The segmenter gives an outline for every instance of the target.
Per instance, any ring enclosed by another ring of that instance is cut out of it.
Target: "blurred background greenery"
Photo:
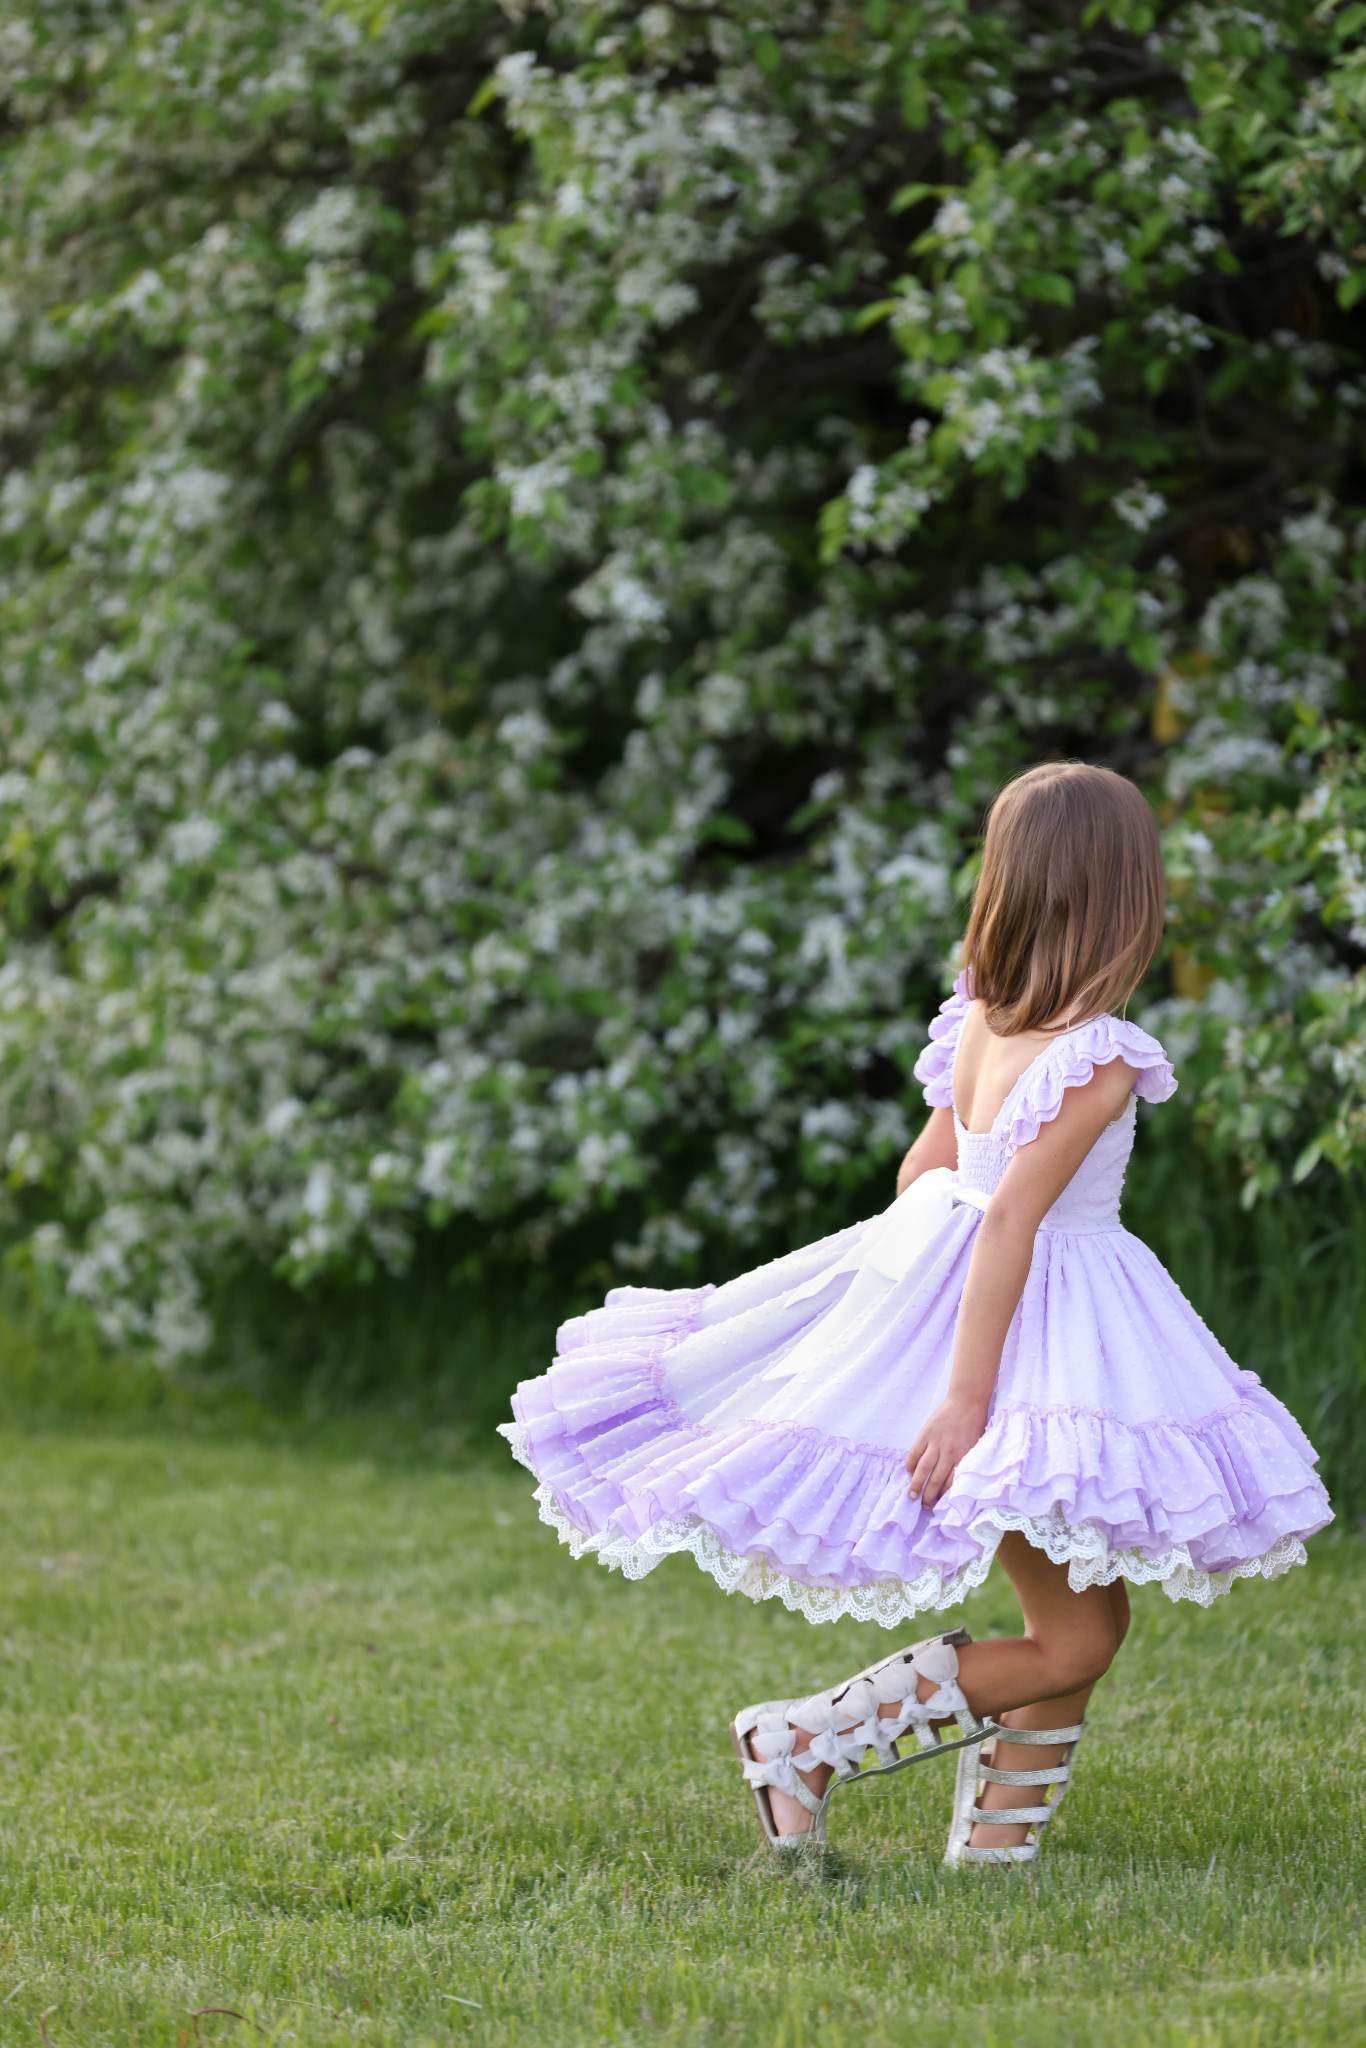
[[[557,5],[387,0],[53,0],[0,23],[0,1131],[7,1401],[47,1414],[358,1415],[460,1458],[485,1451],[514,1380],[544,1368],[557,1322],[616,1280],[718,1278],[879,1205],[922,1108],[909,1071],[950,971],[984,805],[1005,774],[1033,759],[1080,755],[1138,778],[1162,820],[1171,890],[1170,942],[1133,1013],[1169,1045],[1181,1092],[1142,1125],[1125,1208],[1235,1355],[1291,1402],[1342,1506],[1361,1505],[1366,1135],[1366,379],[1361,174],[1366,162],[1366,8],[1125,4]]]

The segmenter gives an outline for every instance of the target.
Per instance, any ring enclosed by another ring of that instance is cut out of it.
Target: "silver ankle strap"
[[[1033,1770],[1006,1770],[982,1763],[979,1769],[979,1776],[986,1782],[1009,1785],[1036,1785],[1059,1784],[1067,1782],[1071,1772],[1071,1763]]]
[[[1057,1745],[1078,1740],[1083,1733],[1084,1723],[1053,1729],[1038,1730],[1012,1727],[988,1717],[986,1723],[990,1735],[1011,1743],[1039,1746]]]

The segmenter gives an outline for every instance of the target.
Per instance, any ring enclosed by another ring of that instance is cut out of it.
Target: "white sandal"
[[[1043,1828],[1056,1812],[1069,1786],[1076,1746],[1083,1732],[1084,1722],[1054,1729],[1038,1730],[1015,1728],[989,1720],[988,1732],[993,1739],[989,1758],[983,1745],[960,1755],[956,1779],[954,1810],[944,1861],[945,1865],[1032,1863],[1038,1855]],[[1065,1759],[1058,1765],[1030,1770],[1006,1770],[995,1768],[996,1744],[1000,1741],[1036,1746],[1066,1746]],[[1041,1803],[1031,1806],[987,1808],[978,1804],[983,1787],[989,1783],[1046,1788]],[[978,1822],[990,1825],[1029,1824],[1026,1840],[1021,1844],[970,1847],[971,1832]]]
[[[732,1743],[753,1796],[763,1834],[775,1849],[786,1850],[824,1843],[826,1809],[837,1783],[901,1770],[929,1755],[959,1750],[983,1740],[992,1730],[975,1717],[957,1681],[957,1648],[972,1639],[962,1628],[916,1642],[821,1693],[802,1699],[763,1702],[740,1710],[731,1725]],[[788,1793],[813,1816],[810,1830],[781,1834],[774,1823],[769,1787]],[[813,1792],[802,1775],[820,1765],[831,1765],[833,1774],[823,1798]],[[962,1733],[952,1740],[931,1723],[951,1716]],[[913,1729],[917,1746],[904,1756],[897,1747],[899,1739]],[[936,1687],[929,1700],[920,1701],[917,1682],[923,1677]],[[803,1730],[812,1737],[807,1750],[795,1752],[797,1734]],[[770,1755],[757,1757],[750,1739],[758,1733]],[[879,1762],[864,1767],[861,1758],[872,1748]],[[896,1704],[898,1713],[883,1716],[878,1710],[882,1704]]]

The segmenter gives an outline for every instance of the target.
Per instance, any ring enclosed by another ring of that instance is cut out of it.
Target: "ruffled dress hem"
[[[748,1417],[727,1429],[687,1418],[671,1394],[663,1360],[698,1324],[713,1289],[622,1288],[599,1309],[564,1326],[556,1372],[518,1390],[514,1421],[497,1426],[518,1461],[533,1474],[538,1513],[577,1558],[587,1555],[635,1580],[671,1554],[689,1554],[725,1591],[777,1600],[815,1624],[847,1617],[894,1628],[917,1613],[958,1605],[988,1577],[1003,1534],[1014,1529],[1066,1569],[1073,1591],[1115,1582],[1158,1583],[1169,1598],[1207,1606],[1239,1579],[1276,1577],[1308,1559],[1303,1538],[1332,1518],[1315,1475],[1301,1466],[1296,1491],[1277,1496],[1255,1483],[1278,1405],[1252,1373],[1240,1375],[1248,1391],[1197,1422],[1128,1423],[1099,1409],[1000,1404],[932,1516],[918,1508],[919,1529],[906,1530],[903,1453],[777,1419]],[[1151,1460],[1185,1480],[1186,1504],[1153,1527]],[[911,1575],[888,1568],[906,1548],[939,1551]],[[786,1513],[764,1504],[779,1481]],[[805,1527],[792,1519],[799,1499],[811,1513]],[[801,1553],[811,1575],[794,1567]]]
[[[657,1520],[636,1538],[579,1528],[543,1480],[533,1492],[540,1520],[554,1530],[575,1559],[588,1555],[631,1580],[645,1577],[668,1555],[687,1554],[727,1593],[740,1593],[756,1601],[774,1598],[815,1625],[847,1618],[893,1628],[926,1611],[954,1607],[986,1581],[1003,1534],[1016,1529],[1055,1563],[1068,1565],[1068,1583],[1074,1592],[1124,1579],[1133,1584],[1158,1583],[1169,1598],[1208,1606],[1238,1578],[1273,1579],[1308,1560],[1303,1540],[1288,1532],[1264,1554],[1215,1573],[1195,1566],[1187,1547],[1179,1544],[1153,1556],[1109,1548],[1101,1531],[1072,1525],[1057,1517],[1029,1517],[994,1508],[974,1518],[966,1530],[980,1546],[979,1555],[950,1576],[934,1565],[913,1581],[887,1579],[852,1587],[819,1586],[795,1578],[764,1557],[730,1550],[698,1514]],[[498,1425],[517,1461],[537,1476],[525,1429],[519,1424]]]

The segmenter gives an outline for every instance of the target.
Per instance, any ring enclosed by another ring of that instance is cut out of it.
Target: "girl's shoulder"
[[[1057,1117],[1068,1090],[1088,1083],[1098,1068],[1119,1059],[1135,1071],[1130,1093],[1138,1099],[1152,1103],[1164,1102],[1176,1091],[1177,1083],[1172,1064],[1159,1040],[1136,1023],[1105,1013],[1061,1034],[1027,1068],[1012,1098],[1008,1099],[1009,1113],[1001,1134],[1011,1152],[1033,1139],[1043,1125]]]

